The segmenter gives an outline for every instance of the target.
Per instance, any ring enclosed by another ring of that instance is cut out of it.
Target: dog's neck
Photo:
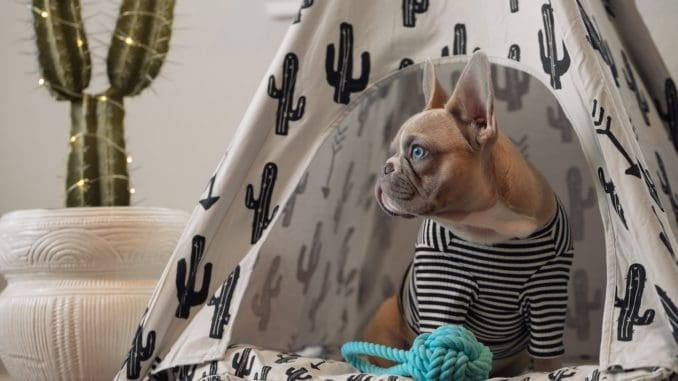
[[[526,237],[548,223],[555,213],[556,205],[553,192],[546,181],[525,159],[508,138],[500,134],[488,153],[488,161],[486,167],[487,184],[494,188],[492,198],[481,209],[455,213],[449,213],[433,218],[438,222],[462,238],[474,242],[490,244],[505,241],[509,239]]]

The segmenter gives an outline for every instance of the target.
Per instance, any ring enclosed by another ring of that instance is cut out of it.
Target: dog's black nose
[[[384,166],[383,171],[384,175],[389,175],[390,173],[394,172],[395,169],[393,164],[389,162],[387,162]]]

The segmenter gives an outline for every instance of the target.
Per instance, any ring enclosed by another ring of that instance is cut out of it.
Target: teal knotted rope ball
[[[408,351],[365,342],[350,342],[343,345],[341,351],[344,358],[353,366],[362,372],[406,376],[410,376],[419,381],[480,381],[488,378],[492,363],[492,356],[490,350],[476,339],[474,335],[462,326],[449,325],[440,327],[430,333],[419,334]],[[396,362],[395,366],[388,368],[382,368],[372,364],[361,356],[365,355],[373,356]]]

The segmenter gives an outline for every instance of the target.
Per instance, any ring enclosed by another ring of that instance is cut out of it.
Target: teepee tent
[[[676,232],[678,228],[678,105],[676,90],[632,2],[544,0],[476,1],[380,0],[304,1],[230,146],[209,181],[149,303],[117,379],[253,379],[370,379],[344,363],[308,358],[291,352],[310,347],[333,359],[340,344],[357,338],[381,301],[397,291],[411,256],[420,222],[384,216],[373,200],[371,187],[386,157],[390,140],[402,122],[423,108],[422,63],[431,58],[443,85],[450,92],[471,52],[481,48],[491,60],[499,129],[545,174],[568,211],[575,245],[575,260],[571,275],[566,337],[566,369],[547,375],[532,375],[533,379],[662,378],[678,370],[678,272]]]

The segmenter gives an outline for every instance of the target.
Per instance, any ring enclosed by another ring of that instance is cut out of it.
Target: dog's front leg
[[[415,335],[406,325],[399,311],[397,297],[393,296],[382,303],[367,327],[364,336],[365,341],[384,345],[405,350],[409,349],[415,337]],[[393,365],[390,361],[377,358],[370,358],[371,362],[382,367],[388,367]]]

